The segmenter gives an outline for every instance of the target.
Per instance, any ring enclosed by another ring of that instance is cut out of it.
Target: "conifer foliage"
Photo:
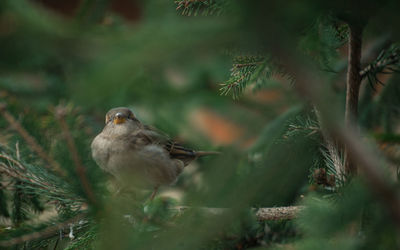
[[[3,0],[0,6],[0,249],[336,249],[399,249],[400,215],[399,181],[400,177],[400,102],[399,1],[366,1],[360,6],[358,1],[332,2],[310,1],[229,1],[223,0],[75,1]],[[220,155],[198,160],[185,169],[175,185],[162,188],[154,200],[148,200],[152,190],[123,189],[96,165],[91,156],[90,142],[102,130],[106,110],[119,106],[128,106],[142,122],[156,127],[181,143],[196,149],[222,151]]]

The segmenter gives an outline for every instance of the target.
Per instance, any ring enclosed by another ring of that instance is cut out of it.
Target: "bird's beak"
[[[117,113],[114,118],[113,123],[116,124],[121,124],[125,122],[126,120],[126,119],[121,113]]]

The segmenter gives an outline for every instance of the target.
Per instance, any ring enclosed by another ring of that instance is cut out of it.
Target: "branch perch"
[[[264,208],[254,209],[257,220],[261,221],[276,220],[289,220],[294,219],[298,217],[299,212],[305,208],[304,206],[288,206],[286,207],[280,207]],[[173,207],[174,210],[178,210],[179,213],[183,213],[190,209],[198,209],[207,214],[208,215],[218,215],[224,212],[229,211],[229,208],[215,208],[201,207],[199,208],[183,206]]]
[[[297,215],[306,207],[302,206],[290,206],[286,207],[282,207],[264,208],[260,208],[257,210],[256,215],[257,219],[261,221],[272,220],[287,220],[294,219],[299,216]]]
[[[57,235],[58,231],[66,228],[72,224],[76,223],[84,218],[86,214],[80,214],[68,220],[53,226],[50,226],[38,232],[33,232],[35,233],[20,236],[9,240],[0,241],[0,247],[10,247],[14,245],[29,241],[50,237]],[[290,206],[286,207],[260,208],[254,210],[256,216],[259,221],[276,220],[287,220],[294,219],[298,216],[299,212],[305,208],[304,206]],[[183,206],[173,207],[174,210],[178,210],[179,213],[183,213],[189,209],[200,209],[206,213],[210,215],[214,215],[218,216],[219,214],[229,210],[228,208],[198,208]]]

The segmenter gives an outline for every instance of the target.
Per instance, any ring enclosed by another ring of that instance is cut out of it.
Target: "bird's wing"
[[[185,165],[189,164],[193,160],[197,157],[196,152],[193,150],[187,148],[172,140],[166,135],[154,128],[149,126],[144,126],[144,128],[136,132],[134,136],[136,141],[135,143],[143,146],[151,144],[158,145],[162,147],[168,152],[171,159],[178,159],[184,162]]]
[[[183,161],[185,166],[187,165],[197,157],[196,152],[193,150],[186,148],[179,144],[171,140],[170,140],[162,146],[169,152],[171,158],[176,159],[182,160]]]

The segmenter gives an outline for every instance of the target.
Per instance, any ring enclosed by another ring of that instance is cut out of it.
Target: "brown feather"
[[[220,154],[217,152],[195,151],[194,150],[187,148],[176,142],[170,139],[166,135],[154,128],[146,125],[142,126],[144,128],[137,131],[132,135],[135,140],[135,145],[142,145],[140,146],[151,144],[157,144],[163,147],[167,151],[168,151],[171,159],[177,159],[183,161],[185,166],[186,166],[192,161],[199,157],[210,155]]]

